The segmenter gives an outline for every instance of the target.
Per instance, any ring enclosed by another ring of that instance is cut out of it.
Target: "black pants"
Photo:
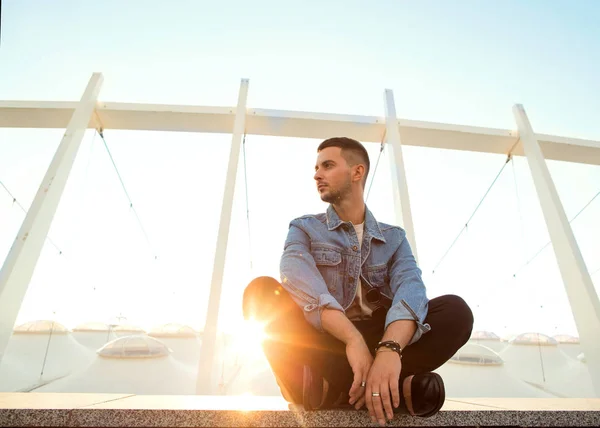
[[[346,357],[345,344],[327,333],[320,333],[305,320],[302,311],[289,295],[275,279],[268,277],[259,277],[252,281],[245,290],[243,304],[245,317],[266,321],[266,331],[268,338],[263,343],[263,349],[285,398],[296,403],[302,403],[302,391],[303,365],[310,365],[321,372],[332,388],[342,391],[349,391],[353,380],[353,374]],[[431,327],[431,331],[422,335],[418,341],[403,350],[401,380],[407,376],[432,371],[441,366],[457,352],[470,338],[473,324],[473,316],[471,310],[462,298],[454,295],[445,295],[430,300],[428,313],[425,320]],[[377,322],[369,320],[353,322],[361,333],[372,353],[377,342],[381,340],[384,332],[384,325],[382,321]]]

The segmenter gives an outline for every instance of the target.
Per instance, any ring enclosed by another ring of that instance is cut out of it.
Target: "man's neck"
[[[338,216],[342,221],[347,222],[349,221],[356,225],[364,222],[365,216],[366,206],[363,200],[361,196],[341,201],[339,204],[332,204]]]

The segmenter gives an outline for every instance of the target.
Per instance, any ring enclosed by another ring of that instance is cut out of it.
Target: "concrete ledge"
[[[351,411],[337,410],[313,412],[306,412],[295,406],[289,406],[282,398],[274,397],[177,396],[145,396],[110,394],[6,393],[0,393],[0,426],[5,427],[232,427],[318,426],[329,427],[354,426],[373,426],[366,411]],[[448,399],[442,411],[434,417],[425,419],[399,415],[387,426],[478,426],[567,427],[600,426],[600,399]]]

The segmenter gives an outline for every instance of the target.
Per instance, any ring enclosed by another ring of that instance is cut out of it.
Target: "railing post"
[[[217,329],[220,301],[231,219],[237,171],[239,160],[242,138],[245,128],[247,98],[249,83],[249,79],[242,79],[240,86],[235,118],[223,199],[215,253],[210,293],[201,349],[197,381],[197,394],[210,395],[213,390],[213,378],[212,373],[216,343]]]
[[[405,229],[406,235],[416,261],[418,262],[416,239],[410,204],[410,201],[402,150],[398,119],[397,117],[393,92],[391,89],[385,89],[385,98],[386,130],[385,141],[388,147],[391,172],[392,172],[392,182],[393,196],[397,225]]]
[[[514,105],[513,112],[518,128],[520,137],[529,166],[551,240],[571,308],[596,394],[600,398],[600,303],[589,273],[549,171],[539,144],[525,111],[522,105]]]
[[[82,140],[95,109],[97,98],[103,82],[102,73],[94,73],[91,78],[73,114],[58,148],[54,156],[11,248],[0,271],[0,363],[8,344],[20,309],[55,214]]]

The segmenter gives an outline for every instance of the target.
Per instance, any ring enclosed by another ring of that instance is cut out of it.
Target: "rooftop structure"
[[[600,304],[588,271],[545,160],[552,159],[600,166],[600,142],[535,133],[522,104],[512,107],[516,130],[486,128],[398,119],[393,91],[384,91],[383,115],[378,117],[249,108],[247,104],[249,80],[241,80],[237,103],[234,107],[188,106],[104,102],[98,99],[103,80],[101,73],[94,73],[79,102],[29,101],[0,101],[0,127],[49,128],[66,128],[62,141],[51,163],[0,272],[0,307],[8,308],[0,313],[0,359],[4,356],[21,305],[86,129],[96,129],[101,134],[107,129],[120,129],[217,133],[232,133],[231,147],[224,187],[223,201],[216,246],[207,314],[202,340],[196,392],[206,394],[214,393],[216,386],[212,373],[215,361],[217,328],[235,185],[243,136],[250,134],[323,139],[335,135],[348,135],[364,142],[378,142],[387,147],[392,180],[392,198],[395,209],[395,223],[403,225],[416,259],[419,254],[414,228],[402,149],[402,145],[506,154],[508,163],[514,156],[524,156],[527,160],[581,342],[595,393],[600,393]],[[514,342],[500,354],[508,367],[508,356],[520,342]],[[539,339],[535,348],[554,348],[551,337],[543,343]],[[140,330],[126,331],[121,327],[121,331],[128,334]]]

